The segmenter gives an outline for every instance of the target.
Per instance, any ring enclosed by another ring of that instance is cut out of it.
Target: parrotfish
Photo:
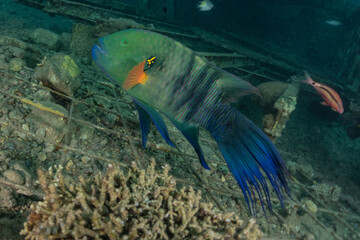
[[[275,146],[258,127],[235,108],[231,106],[231,102],[236,102],[241,96],[257,92],[256,88],[242,79],[211,64],[181,43],[163,35],[148,31],[135,29],[121,31],[101,38],[92,48],[92,57],[101,69],[109,76],[112,81],[125,90],[132,98],[139,115],[143,146],[145,148],[151,122],[155,124],[161,135],[169,145],[175,146],[169,135],[161,114],[162,113],[174,124],[190,143],[194,149],[202,166],[206,169],[211,169],[206,161],[198,139],[200,126],[207,129],[215,140],[229,168],[241,189],[250,211],[254,213],[255,209],[256,195],[259,200],[264,211],[264,200],[271,210],[269,183],[271,184],[282,206],[284,205],[284,192],[289,193],[288,183],[289,175],[283,160]]]
[[[315,82],[306,71],[304,72],[306,79],[302,81],[302,82],[310,85],[314,87],[318,94],[325,100],[320,103],[325,106],[330,106],[331,109],[341,114],[344,112],[343,104],[341,99],[339,95],[335,90],[324,84]]]

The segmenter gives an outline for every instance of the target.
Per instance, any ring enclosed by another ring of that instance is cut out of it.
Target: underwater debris
[[[30,115],[32,123],[37,130],[35,135],[38,142],[42,142],[45,136],[49,140],[53,142],[58,142],[62,139],[65,134],[64,129],[66,122],[66,118],[68,115],[68,111],[63,107],[50,101],[41,101],[38,103],[34,103],[28,100],[26,101],[21,100],[25,103],[30,104],[32,111]],[[38,158],[45,160],[44,154]]]
[[[39,180],[45,194],[44,201],[32,204],[30,214],[21,233],[27,239],[82,239],[172,239],[260,239],[262,235],[254,218],[247,222],[241,219],[232,212],[223,214],[215,211],[211,203],[205,203],[201,201],[201,191],[195,191],[192,187],[176,190],[176,180],[168,174],[170,168],[166,164],[160,172],[155,170],[155,160],[153,159],[146,170],[139,170],[134,161],[126,174],[116,163],[109,164],[105,174],[98,174],[91,178],[80,177],[76,179],[64,175],[61,166],[57,167],[55,171],[50,168],[48,172],[38,170]]]
[[[258,89],[261,96],[257,95],[252,95],[251,98],[252,102],[263,107],[271,107],[272,109],[272,106],[275,102],[281,95],[289,86],[289,84],[287,83],[282,82],[278,81],[270,81],[259,84],[255,87]]]
[[[136,29],[144,28],[144,25],[138,23],[133,20],[124,18],[120,18],[114,19],[115,18],[110,18],[109,20],[105,22],[97,23],[93,29],[93,35],[98,38],[105,36],[118,31],[127,29],[132,28],[138,28]]]
[[[94,39],[92,35],[92,31],[93,27],[85,24],[79,23],[77,23],[73,25],[71,37],[70,48],[71,52],[77,56],[79,56],[88,58],[89,56],[89,52],[91,52],[91,48],[93,44],[94,44],[96,40]]]
[[[311,186],[311,188],[316,196],[324,200],[324,202],[338,202],[340,198],[341,194],[341,189],[339,186],[335,185],[331,185],[324,183],[318,183],[320,184],[315,184]]]
[[[287,122],[292,111],[295,110],[299,88],[300,83],[293,78],[292,84],[288,84],[288,87],[283,92],[280,97],[276,100],[273,106],[277,111],[276,115],[272,114],[266,114],[263,120],[264,126],[264,132],[269,136],[272,141],[276,141],[277,138],[280,137],[283,130]],[[275,84],[278,85],[280,84]]]
[[[42,66],[37,67],[34,74],[34,78],[41,81],[44,85],[54,89],[65,94],[69,96],[73,96],[75,91],[79,88],[81,84],[80,71],[78,67],[72,58],[62,53],[59,53],[49,58],[44,62]]]

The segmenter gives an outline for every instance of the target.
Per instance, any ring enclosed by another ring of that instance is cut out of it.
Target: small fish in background
[[[343,104],[341,99],[337,92],[328,86],[324,84],[315,82],[305,70],[304,74],[305,73],[306,80],[301,81],[314,87],[318,94],[322,97],[324,101],[320,103],[325,106],[330,106],[332,110],[333,110],[341,114],[344,112]]]
[[[207,11],[211,10],[214,6],[212,2],[209,0],[202,0],[204,1],[200,1],[198,5],[199,11]]]
[[[339,21],[337,20],[328,20],[324,22],[332,26],[339,26],[343,24]]]

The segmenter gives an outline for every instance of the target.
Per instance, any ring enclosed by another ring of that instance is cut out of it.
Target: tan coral
[[[39,169],[39,181],[46,195],[44,201],[35,203],[31,206],[31,213],[21,233],[27,239],[37,240],[44,239],[137,239],[242,239],[260,239],[262,235],[254,219],[247,222],[240,219],[232,213],[223,214],[213,210],[212,204],[201,202],[201,192],[193,189],[184,187],[180,191],[176,190],[176,182],[169,174],[169,166],[164,166],[161,172],[155,171],[155,162],[153,159],[146,170],[139,170],[134,162],[125,174],[116,164],[109,164],[106,174],[98,174],[91,178],[80,177],[70,181],[68,176],[63,175],[63,167],[58,167],[54,172],[51,168],[48,172]]]

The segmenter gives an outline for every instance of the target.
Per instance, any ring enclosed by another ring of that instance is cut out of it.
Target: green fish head
[[[150,35],[151,33],[147,31],[134,29],[130,29],[117,32],[99,39],[92,49],[92,57],[102,70],[114,81],[121,85],[132,68],[144,60],[150,53],[151,47],[146,44],[146,35]]]

